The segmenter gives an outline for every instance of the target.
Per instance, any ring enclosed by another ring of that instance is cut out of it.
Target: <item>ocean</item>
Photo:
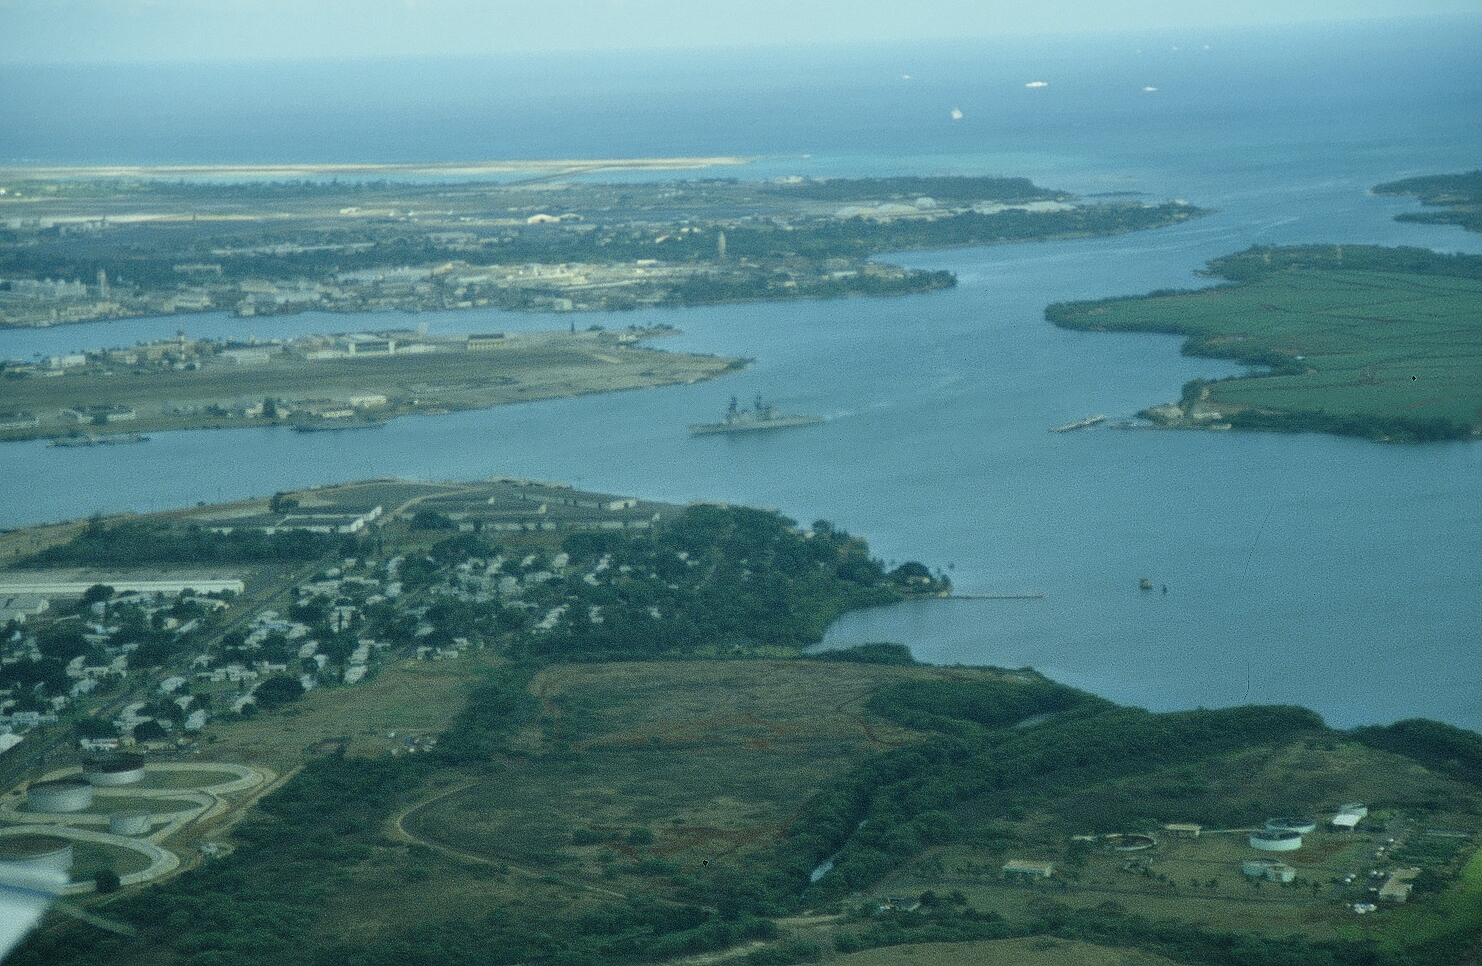
[[[663,500],[722,500],[774,507],[805,523],[821,518],[861,535],[885,561],[919,560],[946,570],[963,593],[1044,592],[1039,600],[920,602],[845,616],[826,641],[903,640],[924,661],[1031,667],[1116,700],[1162,709],[1258,702],[1305,704],[1339,727],[1422,715],[1482,729],[1482,698],[1465,669],[1482,665],[1482,445],[1393,446],[1313,435],[1093,432],[1053,435],[1048,427],[1102,411],[1116,418],[1176,397],[1185,379],[1236,374],[1232,364],[1180,357],[1176,337],[1061,332],[1042,320],[1048,302],[1205,284],[1195,273],[1208,259],[1256,244],[1326,242],[1422,245],[1446,251],[1482,252],[1482,234],[1392,221],[1414,201],[1367,194],[1379,181],[1482,166],[1482,18],[1359,25],[1039,39],[992,43],[436,61],[0,68],[13,108],[0,133],[0,160],[7,164],[122,164],[483,160],[501,158],[750,155],[751,163],[681,177],[1016,174],[1068,191],[1186,199],[1215,213],[1173,228],[1110,238],[913,253],[892,260],[957,272],[957,288],[914,297],[652,311],[646,320],[684,330],[663,347],[755,357],[746,372],[711,383],[402,420],[365,433],[297,434],[280,429],[156,434],[147,445],[86,449],[11,443],[0,449],[0,525],[13,526],[111,511],[164,509],[385,474],[437,480],[513,474]],[[0,333],[0,357],[18,358],[174,334],[276,336],[426,323],[436,332],[565,327],[571,318],[472,311],[445,315],[234,318],[218,313]],[[826,424],[765,436],[689,438],[685,425],[715,418],[729,396],[761,393],[784,409],[826,414]]]

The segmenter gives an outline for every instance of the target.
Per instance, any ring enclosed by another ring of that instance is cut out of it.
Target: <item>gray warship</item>
[[[728,409],[722,421],[717,423],[691,425],[688,430],[695,435],[760,431],[817,424],[825,421],[822,416],[780,413],[758,395],[751,409],[739,409],[736,396],[731,397]]]

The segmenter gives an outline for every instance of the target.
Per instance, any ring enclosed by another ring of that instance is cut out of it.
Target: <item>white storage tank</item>
[[[7,874],[21,874],[43,872],[67,874],[73,863],[73,846],[69,840],[55,836],[32,834],[0,835],[0,879]]]
[[[1283,852],[1294,851],[1302,847],[1302,834],[1294,831],[1278,830],[1261,830],[1251,833],[1249,840],[1250,847],[1258,850],[1270,852]]]
[[[84,774],[89,782],[96,786],[118,786],[138,783],[145,778],[144,755],[131,753],[121,753],[101,757],[91,760],[84,764]]]
[[[151,813],[143,811],[113,813],[109,818],[109,830],[112,834],[134,836],[147,834],[151,829],[153,820]]]
[[[1313,832],[1316,827],[1316,822],[1305,818],[1293,817],[1278,817],[1269,819],[1265,822],[1265,830],[1270,831],[1286,831],[1304,834]]]
[[[65,778],[31,784],[26,790],[26,809],[31,812],[46,813],[67,813],[83,811],[91,807],[93,800],[93,786],[82,778]]]

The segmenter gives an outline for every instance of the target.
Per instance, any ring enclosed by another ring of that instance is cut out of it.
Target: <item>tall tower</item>
[[[726,237],[724,231],[719,231],[717,239],[717,254],[719,259],[724,260],[726,256]]]
[[[97,281],[100,301],[108,301],[110,298],[110,290],[106,270],[100,268],[97,274]]]

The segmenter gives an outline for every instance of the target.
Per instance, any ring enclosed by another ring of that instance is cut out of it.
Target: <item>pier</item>
[[[1102,414],[1098,414],[1070,423],[1054,427],[1048,431],[1058,433],[1067,432],[1090,427],[1099,424],[1107,419],[1106,415]]]

